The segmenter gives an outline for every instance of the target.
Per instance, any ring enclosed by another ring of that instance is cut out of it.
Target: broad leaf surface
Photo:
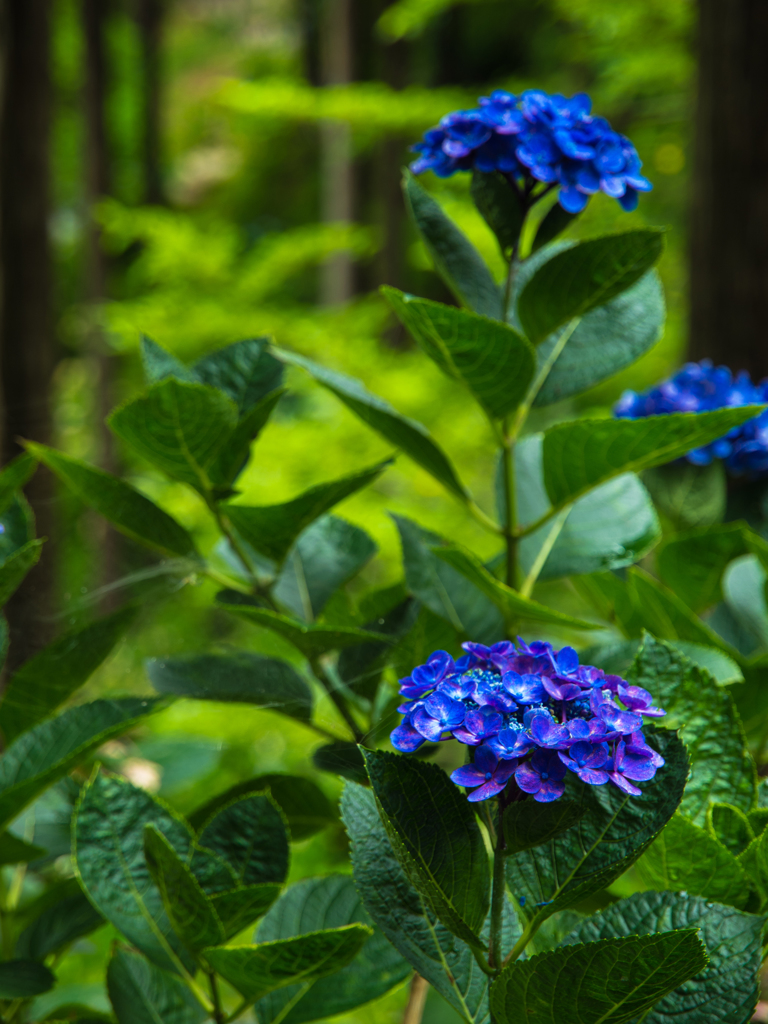
[[[28,573],[37,563],[41,555],[43,540],[30,540],[7,557],[0,566],[0,607],[4,606],[15,592]]]
[[[319,770],[339,775],[349,781],[363,783],[367,782],[368,778],[364,759],[357,744],[349,741],[338,740],[321,746],[315,749],[312,754],[312,763]]]
[[[26,863],[34,861],[45,855],[46,850],[39,846],[23,841],[10,832],[3,832],[0,836],[0,865]]]
[[[723,599],[721,581],[728,562],[748,552],[741,523],[727,523],[704,527],[672,535],[666,540],[657,553],[657,566],[660,577],[689,607],[699,612]]]
[[[299,987],[290,986],[277,990],[259,1001],[256,1011],[262,1024],[269,1024],[295,999],[283,1020],[288,1024],[302,1024],[348,1012],[361,1005],[379,997],[404,980],[411,973],[411,967],[398,953],[379,930],[375,930],[352,962],[334,975],[316,982],[305,996],[301,997]],[[332,875],[298,882],[289,888],[260,923],[254,938],[257,943],[289,938],[310,932],[356,923],[371,925],[371,920],[364,908],[352,878],[347,875]]]
[[[238,797],[218,810],[203,826],[199,834],[199,842],[202,847],[211,850],[225,860],[233,871],[238,884],[248,886],[268,882],[282,883],[287,875],[289,854],[286,830],[282,815],[275,801],[264,793]]]
[[[708,466],[694,466],[686,461],[658,466],[643,473],[643,481],[651,494],[659,511],[670,520],[675,527],[682,530],[713,525],[723,521],[726,504],[726,478],[723,460],[715,460]]]
[[[741,628],[761,648],[768,646],[768,602],[766,598],[766,569],[757,554],[747,554],[739,557],[729,564],[722,577],[722,589],[725,603]]]
[[[288,663],[244,650],[225,654],[184,655],[174,658],[150,659],[147,664],[147,674],[158,692],[203,700],[247,703],[274,710],[304,721],[310,720],[312,704],[312,694],[307,684]]]
[[[507,858],[506,867],[507,882],[514,897],[523,901],[522,912],[529,919],[544,920],[552,914],[575,904],[606,887],[636,861],[672,816],[681,800],[688,771],[688,764],[683,744],[671,733],[649,732],[647,738],[665,758],[666,765],[658,770],[654,779],[642,785],[642,798],[628,796],[610,783],[599,787],[589,787],[579,783],[573,786],[572,794],[565,792],[576,806],[585,805],[585,814],[575,826],[546,845],[517,853]]]
[[[756,977],[761,957],[761,934],[765,919],[691,896],[668,892],[635,893],[587,919],[563,941],[567,945],[596,941],[606,938],[663,933],[697,927],[710,959],[705,970],[662,998],[643,1019],[643,1024],[740,1024],[750,1019],[757,999]]]
[[[738,664],[718,649],[687,641],[674,640],[666,642],[688,658],[696,665],[714,677],[720,686],[725,686],[744,681],[744,676]],[[625,678],[642,643],[640,639],[614,641],[608,644],[591,647],[582,652],[582,662],[602,668],[609,674],[616,674]]]
[[[47,717],[71,696],[86,681],[108,656],[117,642],[135,619],[137,609],[128,607],[80,628],[68,632],[29,659],[11,676],[0,705],[0,727],[7,742],[11,742],[19,735]]]
[[[39,995],[50,990],[57,980],[51,970],[45,965],[37,960],[15,959],[0,962],[0,999],[24,999]]]
[[[418,183],[410,172],[405,172],[403,187],[406,204],[439,274],[461,304],[483,315],[502,320],[503,314],[499,290],[485,262],[468,239],[445,214],[440,206]]]
[[[37,465],[37,458],[26,452],[13,459],[0,473],[0,514],[4,513],[12,503],[16,494],[28,481],[35,472]]]
[[[496,236],[503,255],[507,258],[518,242],[524,219],[524,212],[518,195],[503,175],[496,171],[488,173],[473,170],[470,191],[473,202],[484,219]]]
[[[196,557],[195,545],[189,533],[174,519],[141,493],[121,479],[55,450],[29,441],[26,447],[42,462],[75,494],[86,504],[94,509],[128,537],[169,557]]]
[[[224,936],[227,941],[235,936],[265,913],[278,897],[282,889],[282,885],[275,883],[260,883],[255,885],[243,887],[227,892],[217,893],[210,896],[210,900],[224,929]]]
[[[171,377],[190,383],[199,383],[193,371],[173,355],[147,336],[143,334],[140,341],[141,361],[147,383],[151,385]]]
[[[538,803],[532,800],[524,800],[510,804],[505,810],[503,823],[506,846],[505,853],[511,855],[544,844],[573,828],[587,812],[587,807],[582,803],[576,803],[562,798],[551,803]]]
[[[113,953],[107,969],[107,990],[118,1024],[200,1024],[209,1017],[206,1010],[201,1006],[181,979],[169,973],[135,952],[119,947]]]
[[[73,878],[73,886],[62,886],[63,897],[43,910],[21,933],[16,942],[15,955],[22,958],[43,961],[51,954],[67,946],[77,939],[89,934],[104,924],[104,918],[93,906],[79,887]]]
[[[707,817],[707,826],[711,834],[735,856],[742,854],[756,837],[755,832],[747,814],[730,804],[724,803],[714,803],[709,807]]]
[[[437,766],[399,755],[378,751],[365,751],[364,755],[372,787],[392,846],[413,883],[423,894],[440,920],[459,937],[475,945],[480,945],[479,934],[489,909],[490,885],[488,855],[472,809],[459,790]]]
[[[246,416],[261,400],[282,386],[283,366],[269,351],[269,337],[242,340],[213,351],[199,359],[190,369],[199,383],[222,390],[236,404],[240,418]]]
[[[612,939],[555,949],[509,965],[493,986],[491,1004],[495,1019],[502,1024],[560,1024],[566,1020],[571,1024],[626,1024],[639,1019],[659,1000],[702,971],[708,964],[707,953],[694,927],[672,932]]]
[[[407,295],[387,286],[382,291],[402,323],[429,357],[450,377],[464,383],[491,418],[500,419],[512,413],[524,398],[533,379],[536,367],[536,353],[528,340],[506,324],[443,304]]]

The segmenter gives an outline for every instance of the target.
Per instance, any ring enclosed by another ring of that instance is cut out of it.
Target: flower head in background
[[[644,718],[662,717],[666,712],[654,706],[649,692],[594,667],[580,665],[577,652],[568,646],[557,651],[548,643],[537,641],[528,645],[518,638],[517,645],[507,641],[489,647],[476,643],[464,643],[465,654],[457,660],[439,650],[400,683],[402,723],[390,734],[394,747],[403,752],[413,752],[427,740],[437,742],[454,738],[473,749],[472,762],[452,772],[451,779],[472,791],[467,798],[474,803],[499,795],[514,776],[518,787],[539,802],[550,802],[562,796],[569,771],[589,785],[612,783],[627,793],[640,794],[635,782],[650,780],[665,760],[645,742],[642,730]]]
[[[437,127],[426,132],[423,141],[412,147],[419,155],[410,168],[416,175],[430,169],[440,177],[448,177],[459,171],[476,170],[483,172],[499,171],[524,186],[533,186],[537,183],[559,188],[559,203],[569,213],[579,213],[585,208],[590,197],[600,191],[617,200],[627,212],[636,208],[639,193],[651,190],[652,185],[641,173],[641,162],[631,141],[613,130],[606,119],[591,114],[591,99],[582,92],[570,98],[537,90],[527,90],[520,96],[498,89],[488,97],[481,97],[476,108],[452,112],[444,116]]]
[[[696,363],[688,363],[673,376],[643,393],[627,390],[614,408],[615,417],[635,419],[655,415],[685,412],[696,413],[724,408],[766,403],[768,399],[768,378],[755,386],[746,370],[734,376],[726,366],[715,367],[709,359]],[[707,445],[692,450],[684,457],[693,465],[708,465],[715,459],[722,459],[734,474],[758,477],[768,473],[768,410]]]

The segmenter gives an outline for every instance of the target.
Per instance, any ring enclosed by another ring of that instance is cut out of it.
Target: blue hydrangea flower
[[[544,803],[561,797],[569,770],[586,784],[603,785],[610,781],[625,792],[640,792],[634,782],[650,780],[665,761],[645,741],[642,730],[644,717],[658,717],[666,713],[653,705],[650,693],[594,666],[580,665],[576,651],[568,646],[557,651],[548,643],[537,641],[527,644],[518,638],[517,644],[507,641],[490,646],[469,642],[462,645],[466,653],[457,660],[439,650],[401,682],[403,722],[390,734],[395,749],[412,753],[426,741],[458,740],[472,750],[472,761],[452,774],[453,781],[473,790],[468,798],[475,803],[500,794],[515,775],[519,789]]]
[[[734,376],[726,366],[715,367],[709,359],[696,363],[688,363],[673,376],[643,393],[627,390],[614,408],[615,417],[633,419],[678,412],[698,412],[768,402],[768,378],[755,385],[745,370]],[[755,478],[768,474],[768,410],[705,446],[691,450],[684,458],[693,465],[708,465],[715,459],[722,459],[733,474]]]
[[[507,176],[529,196],[536,183],[559,188],[559,202],[568,212],[577,213],[584,209],[590,197],[599,191],[618,200],[625,210],[636,209],[639,193],[651,190],[652,185],[641,173],[641,162],[631,141],[613,130],[606,120],[591,113],[591,99],[582,92],[570,98],[537,90],[527,90],[520,96],[498,89],[488,97],[480,97],[477,108],[452,112],[442,118],[439,125],[425,133],[423,140],[412,147],[419,155],[410,167],[416,175],[430,169],[440,177],[448,177],[457,172],[475,169],[485,172],[497,170]]]

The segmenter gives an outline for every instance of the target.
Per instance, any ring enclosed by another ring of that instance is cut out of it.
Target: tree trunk
[[[694,358],[708,357],[735,370],[748,369],[756,380],[768,375],[768,127],[768,5],[762,0],[699,0],[699,81],[690,246],[691,288],[690,348]]]
[[[52,306],[52,264],[48,227],[50,213],[49,156],[51,105],[50,53],[51,0],[3,0],[4,57],[0,146],[0,380],[2,399],[1,445],[3,465],[20,452],[19,437],[51,443],[50,385],[54,361],[54,340]],[[26,579],[6,608],[11,638],[8,666],[14,668],[49,640],[53,598],[53,558],[50,550],[45,550],[39,564]],[[47,472],[39,468],[26,491],[36,517],[38,535],[50,537],[53,530],[52,479]]]
[[[137,20],[140,32],[142,56],[143,104],[143,122],[142,155],[144,189],[143,202],[150,204],[163,204],[165,199],[162,174],[162,128],[161,123],[162,101],[162,81],[161,62],[163,27],[167,0],[137,0]]]

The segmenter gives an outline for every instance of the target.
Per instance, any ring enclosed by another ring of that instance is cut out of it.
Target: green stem
[[[505,322],[509,322],[509,307],[516,277],[521,263],[518,257],[520,235],[518,239],[512,251],[505,283],[503,300],[502,317]],[[521,227],[521,235],[525,222],[525,218]]]
[[[523,952],[530,941],[538,929],[539,925],[534,917],[526,926],[520,938],[504,960],[502,966],[506,966],[508,963],[516,961]]]
[[[535,583],[544,565],[566,522],[570,509],[563,509],[552,526],[545,540],[541,546],[520,590],[521,596],[530,597]]]
[[[485,958],[482,951],[474,946],[470,945],[470,949],[480,969],[486,974],[493,977],[497,974],[497,971],[493,969]]]
[[[212,1015],[217,1024],[225,1024],[227,1018],[222,1006],[215,972],[211,971],[207,971],[211,995],[211,999],[213,1008]]]
[[[556,361],[581,320],[581,317],[574,317],[564,329],[546,360],[542,364],[523,401],[516,412],[509,438],[513,442],[517,440],[524,425],[533,403]]]
[[[502,819],[503,811],[503,806],[500,799],[499,806],[499,818],[496,847],[494,853],[491,910],[491,927],[489,957],[490,964],[497,970],[501,969],[503,956],[502,931],[505,888],[505,880],[504,863],[506,846]]]
[[[505,429],[505,434],[502,451],[505,512],[504,534],[506,545],[506,582],[509,587],[516,588],[518,583],[517,548],[517,500],[515,478],[515,444],[514,439],[510,438]]]
[[[317,659],[311,659],[310,664],[313,672],[324,688],[351,731],[356,743],[361,743],[365,737],[357,724],[341,694],[329,678]]]

